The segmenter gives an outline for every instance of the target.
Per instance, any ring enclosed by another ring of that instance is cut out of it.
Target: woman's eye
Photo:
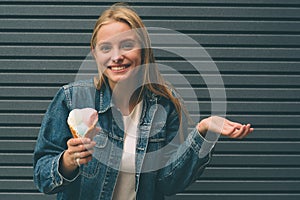
[[[111,50],[111,46],[107,45],[104,45],[100,46],[100,51],[103,51],[101,52],[106,53],[110,51]]]
[[[132,42],[126,42],[122,44],[122,49],[128,50],[132,50],[134,48],[135,44]]]

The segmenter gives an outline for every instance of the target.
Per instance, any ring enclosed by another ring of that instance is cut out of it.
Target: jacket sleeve
[[[70,180],[62,176],[62,175],[59,171],[60,159],[63,153],[67,147],[67,140],[72,137],[66,121],[68,116],[69,110],[67,106],[65,98],[64,90],[65,89],[61,88],[56,95],[49,106],[45,115],[43,119],[36,145],[34,152],[34,182],[37,187],[41,192],[49,194],[56,193],[64,188],[63,187],[74,181],[78,177],[79,171],[74,179]]]
[[[216,142],[211,142],[202,137],[202,136],[195,127],[188,134],[187,121],[183,112],[182,117],[182,130],[183,134],[187,136],[182,143],[178,142],[174,144],[173,139],[178,132],[179,126],[179,118],[177,113],[174,108],[170,110],[172,110],[168,117],[167,122],[167,141],[172,142],[174,147],[168,154],[168,160],[166,163],[165,167],[160,170],[158,176],[158,182],[159,188],[163,188],[161,192],[167,195],[172,195],[182,191],[198,178],[202,173],[209,162],[211,156],[211,152]]]

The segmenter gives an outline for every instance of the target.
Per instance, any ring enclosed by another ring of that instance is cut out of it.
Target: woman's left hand
[[[245,137],[249,134],[254,130],[251,126],[250,124],[244,125],[241,124],[236,122],[233,122],[229,120],[222,117],[215,116],[211,116],[202,120],[198,123],[197,128],[200,133],[205,136],[205,135],[207,131],[211,131],[226,136],[230,138],[234,138],[241,139]]]

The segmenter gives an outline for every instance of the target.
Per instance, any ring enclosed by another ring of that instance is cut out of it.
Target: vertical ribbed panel
[[[188,0],[183,2],[178,0],[131,0],[131,4],[140,15],[148,27],[161,27],[175,30],[188,35],[204,47],[214,60],[224,81],[227,98],[227,118],[245,123],[252,123],[256,131],[245,140],[229,140],[222,137],[218,143],[211,163],[202,176],[185,191],[167,199],[194,200],[198,199],[213,200],[263,200],[267,199],[278,200],[292,200],[300,198],[300,2],[296,0]],[[99,14],[114,1],[82,0],[67,0],[63,1],[45,0],[21,0],[17,1],[1,0],[0,5],[0,156],[0,199],[11,200],[20,199],[25,200],[54,199],[54,196],[44,196],[37,191],[32,180],[32,155],[41,120],[53,96],[61,85],[73,81],[79,68],[89,51],[89,42],[94,24]],[[199,104],[202,118],[210,114],[210,98],[205,82],[199,80],[185,60],[169,53],[155,50],[157,61],[172,67],[184,75],[192,85],[197,97],[196,102],[189,99],[188,88],[179,84],[178,89],[186,99],[189,110],[193,110],[193,105]],[[164,71],[167,77],[176,80],[176,76],[169,71]],[[215,76],[213,72],[208,71],[202,76]],[[198,118],[200,113],[193,113],[193,117]],[[219,90],[217,86],[209,89],[213,91]],[[177,48],[173,45],[165,48]]]

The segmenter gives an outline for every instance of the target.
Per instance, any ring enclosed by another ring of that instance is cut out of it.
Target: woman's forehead
[[[97,34],[97,43],[108,42],[117,42],[125,40],[123,39],[128,39],[135,40],[136,38],[136,32],[127,24],[123,22],[118,22],[114,21],[107,24],[102,25],[99,30]]]

